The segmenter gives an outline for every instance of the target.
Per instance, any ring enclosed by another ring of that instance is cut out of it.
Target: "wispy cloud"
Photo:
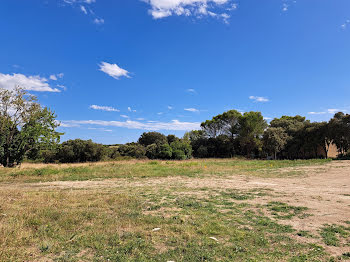
[[[209,17],[222,18],[226,22],[230,15],[225,12],[230,11],[237,9],[237,5],[231,0],[142,0],[150,5],[149,13],[151,14],[154,19],[160,19],[174,15],[179,16],[193,16],[197,18],[205,17]]]
[[[183,110],[190,112],[199,112],[199,110],[195,108],[186,108]]]
[[[62,2],[66,4],[77,8],[84,14],[89,16],[94,24],[101,25],[105,22],[103,18],[99,18],[95,13],[93,10],[92,4],[96,3],[96,0],[62,0]]]
[[[171,110],[174,108],[171,106],[167,106],[168,109]]]
[[[128,111],[131,112],[136,112],[136,110],[135,110],[130,107],[128,107]]]
[[[87,10],[86,10],[85,6],[81,5],[80,8],[82,12],[86,15],[88,14]]]
[[[62,127],[78,127],[82,125],[100,126],[109,127],[118,127],[131,129],[148,130],[165,130],[180,131],[184,131],[195,130],[200,128],[200,122],[182,122],[178,120],[174,120],[167,122],[149,121],[145,123],[144,122],[127,120],[128,121],[115,121],[93,120],[68,120],[66,121],[60,121]]]
[[[9,90],[13,89],[17,86],[19,86],[29,91],[48,92],[59,92],[62,91],[56,88],[52,88],[49,84],[47,79],[39,76],[26,76],[22,74],[12,74],[14,75],[0,73],[0,88],[8,89]]]
[[[118,80],[119,80],[119,78],[124,76],[125,77],[130,78],[129,73],[128,71],[120,67],[116,64],[112,64],[105,62],[101,62],[99,70]]]
[[[60,78],[63,78],[64,74],[62,73],[58,73],[60,74],[53,74],[49,76],[50,80],[57,81],[59,77]]]
[[[105,22],[105,20],[101,18],[95,18],[93,21],[95,24],[100,25],[104,24]]]
[[[255,96],[249,96],[249,99],[253,100],[255,102],[269,102],[269,99],[265,97]]]
[[[120,115],[120,117],[125,118],[129,118],[129,116],[125,115]]]
[[[192,94],[196,94],[197,93],[195,89],[188,89],[185,91]]]
[[[347,112],[347,110],[345,109],[337,109],[331,108],[333,109],[328,109],[324,111],[315,112],[315,111],[308,112],[308,114],[313,115],[318,115],[331,114],[335,114],[339,112]]]
[[[111,112],[118,112],[121,111],[117,109],[109,106],[105,106],[91,105],[90,108],[96,110],[106,111]]]
[[[341,26],[341,28],[345,30],[350,24],[350,20],[346,20]]]

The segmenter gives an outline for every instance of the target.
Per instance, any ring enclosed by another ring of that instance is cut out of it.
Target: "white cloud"
[[[117,109],[109,106],[105,106],[91,105],[90,108],[96,110],[106,111],[111,112],[118,112],[121,111]]]
[[[186,108],[183,110],[190,112],[199,112],[199,110],[194,108]]]
[[[62,73],[58,73],[60,74],[53,74],[49,76],[50,80],[57,81],[59,77],[60,78],[63,78],[64,74]]]
[[[83,125],[101,126],[108,127],[119,127],[131,129],[150,130],[165,130],[182,131],[186,131],[200,129],[200,122],[182,122],[178,120],[173,120],[169,122],[165,122],[151,121],[145,123],[137,121],[133,121],[129,120],[125,121],[115,121],[93,120],[69,120],[65,121],[61,121],[61,127],[77,127]]]
[[[327,109],[326,111],[314,112],[315,111],[309,112],[307,113],[311,115],[316,115],[331,114],[335,114],[339,112],[345,112],[348,110],[342,109]]]
[[[343,112],[347,110],[335,109],[327,109],[327,112],[330,114],[335,114],[339,112]]]
[[[166,107],[170,110],[172,110],[174,108],[171,106]]]
[[[141,121],[146,119],[142,118],[136,118],[136,120],[137,120]]]
[[[56,88],[52,88],[48,83],[48,80],[39,76],[26,76],[22,74],[12,74],[14,75],[0,73],[0,88],[2,88],[10,90],[16,87],[17,86],[19,86],[29,91],[48,92],[60,92],[60,90]]]
[[[213,17],[222,18],[225,22],[230,16],[225,13],[217,13],[216,10],[221,9],[225,10],[230,11],[237,9],[237,4],[232,3],[232,0],[141,0],[147,3],[151,6],[150,13],[154,19],[159,19],[167,17],[174,15],[181,16],[194,16],[199,18],[205,16],[209,16]]]
[[[125,115],[119,115],[124,118],[129,118],[129,116]]]
[[[96,18],[92,21],[96,24],[99,25],[104,24],[105,20],[104,22],[104,19],[100,18]]]
[[[288,11],[289,5],[285,3],[283,3],[282,10],[284,12]]]
[[[346,20],[341,26],[342,29],[346,29],[349,25],[350,24],[350,20]]]
[[[88,13],[86,9],[82,4],[80,7],[80,8],[83,13],[87,15]]]
[[[313,115],[319,115],[326,114],[326,112],[308,112],[308,114]]]
[[[186,91],[189,93],[196,94],[197,93],[195,89],[187,89]]]
[[[57,84],[57,87],[62,88],[65,92],[67,89],[67,87],[66,86]]]
[[[255,96],[251,96],[248,98],[255,101],[253,102],[269,102],[269,99],[264,97]]]
[[[121,68],[116,64],[112,64],[105,62],[101,62],[99,70],[118,80],[119,78],[123,76],[129,78],[130,78],[129,73],[127,70]]]
[[[50,75],[49,79],[50,77],[50,80],[57,81],[57,77],[54,75]]]
[[[131,112],[136,112],[136,110],[135,110],[130,107],[128,107],[128,111]]]

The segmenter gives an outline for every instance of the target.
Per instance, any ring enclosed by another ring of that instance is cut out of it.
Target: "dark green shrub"
[[[187,158],[184,152],[184,151],[177,149],[178,150],[174,150],[172,155],[173,157],[173,159],[178,160],[185,160]]]
[[[89,140],[74,139],[76,140],[69,140],[62,143],[58,149],[57,156],[58,161],[63,163],[84,162],[90,161],[93,162],[102,160],[106,153],[106,151],[103,145],[95,143]]]
[[[158,158],[163,159],[171,159],[173,154],[173,151],[169,144],[164,144],[159,147],[159,149]]]
[[[135,143],[131,143],[129,144],[128,144],[120,146],[118,150],[121,156],[126,156],[136,158],[145,158],[146,152],[146,148],[143,146],[139,144]]]
[[[158,146],[155,144],[151,144],[146,147],[146,154],[147,158],[152,159],[156,159],[158,155]]]
[[[156,132],[144,132],[140,137],[138,141],[138,143],[146,147],[152,144],[162,145],[167,143],[167,137],[164,135],[160,133]]]
[[[191,144],[186,141],[182,140],[179,140],[174,142],[170,145],[173,150],[173,152],[178,151],[182,151],[184,153],[185,157],[185,159],[190,159],[192,156],[192,148]]]

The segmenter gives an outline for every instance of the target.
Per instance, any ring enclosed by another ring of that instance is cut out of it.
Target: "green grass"
[[[308,209],[307,207],[293,206],[289,205],[285,203],[273,201],[274,202],[270,202],[266,205],[269,211],[271,211],[272,215],[279,219],[290,219],[294,217],[299,215],[299,217],[301,218],[304,216],[300,216],[300,215],[304,214],[302,213]]]
[[[21,192],[16,191],[2,192],[1,199],[12,199],[12,203],[0,202],[6,215],[1,221],[0,240],[0,261],[15,261],[47,259],[58,261],[220,261],[299,261],[305,257],[308,261],[325,261],[329,257],[321,247],[313,244],[299,243],[288,236],[295,231],[291,226],[282,225],[268,217],[249,210],[253,205],[232,202],[229,197],[212,193],[201,195],[201,190],[190,196],[182,196],[186,189],[178,188],[174,191],[164,189],[156,190],[147,187],[138,190],[126,188],[123,192],[112,190],[70,190],[43,192]],[[296,249],[299,256],[294,256]],[[158,231],[152,230],[159,227]]]
[[[321,235],[325,244],[329,246],[340,246],[341,244],[341,239],[345,239],[350,237],[350,227],[346,227],[339,225],[325,225],[321,230],[320,236]]]
[[[31,168],[31,164],[24,164],[28,168],[14,169],[10,169],[0,168],[0,182],[33,182],[64,181],[78,181],[96,179],[121,178],[142,178],[155,177],[178,176],[185,176],[190,177],[202,175],[210,175],[221,176],[237,174],[266,177],[284,177],[292,175],[301,175],[301,171],[292,170],[300,166],[315,165],[321,165],[329,162],[331,160],[297,160],[293,161],[287,160],[280,161],[246,160],[225,159],[217,160],[207,159],[209,160],[171,161],[138,161],[134,160],[113,162],[106,162],[102,164],[97,164],[93,163],[80,165],[52,165],[35,168]],[[292,169],[281,172],[281,169],[288,167]]]
[[[122,161],[110,163],[75,165],[50,165],[36,168],[0,169],[0,261],[328,261],[331,257],[321,246],[296,240],[295,236],[309,237],[308,232],[296,230],[281,220],[306,215],[307,208],[293,206],[280,202],[270,202],[266,205],[254,201],[275,194],[271,189],[254,189],[240,190],[200,185],[201,179],[196,179],[196,184],[191,187],[186,184],[190,177],[222,177],[236,175],[281,177],[289,175],[280,168],[323,164],[328,162],[323,160],[301,161],[253,161],[226,159],[219,160],[204,160],[178,161]],[[37,184],[32,187],[30,183],[42,181],[69,181],[110,179],[111,178],[125,179],[128,183],[119,184],[114,187],[89,187],[78,189],[41,187]],[[347,236],[348,227],[341,227],[336,230],[325,227],[320,233],[323,239],[337,239],[336,243],[340,245]],[[148,183],[150,177],[154,181],[161,177],[176,176],[180,182],[166,184]]]

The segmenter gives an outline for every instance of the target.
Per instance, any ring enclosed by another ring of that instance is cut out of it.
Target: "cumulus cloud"
[[[138,121],[133,121],[129,120],[125,121],[115,121],[93,120],[69,120],[65,121],[60,121],[62,127],[78,127],[82,125],[100,126],[109,127],[118,127],[131,129],[148,130],[165,130],[180,131],[184,131],[195,130],[200,129],[200,122],[182,122],[178,120],[174,120],[167,122],[149,121],[145,123]]]
[[[199,112],[199,110],[195,108],[186,108],[183,110],[190,112]]]
[[[118,112],[121,111],[117,109],[109,106],[105,106],[91,105],[90,108],[96,110],[106,111],[111,112]]]
[[[19,86],[29,91],[48,92],[60,92],[60,90],[56,88],[52,88],[48,83],[48,80],[39,76],[26,76],[22,74],[12,74],[14,75],[0,73],[0,88],[8,89],[9,90],[13,89],[17,86]]]
[[[264,97],[256,96],[249,96],[249,99],[254,100],[254,102],[269,102],[269,99]]]
[[[209,16],[213,17],[222,18],[226,21],[230,16],[226,13],[222,12],[218,12],[219,9],[230,11],[235,10],[238,6],[231,0],[141,0],[147,3],[151,6],[150,13],[154,19],[159,19],[167,17],[174,15],[181,16],[193,16],[198,17]]]
[[[116,64],[112,64],[105,62],[101,62],[99,70],[118,80],[119,78],[124,76],[125,77],[130,78],[129,73],[128,71],[120,67]]]

